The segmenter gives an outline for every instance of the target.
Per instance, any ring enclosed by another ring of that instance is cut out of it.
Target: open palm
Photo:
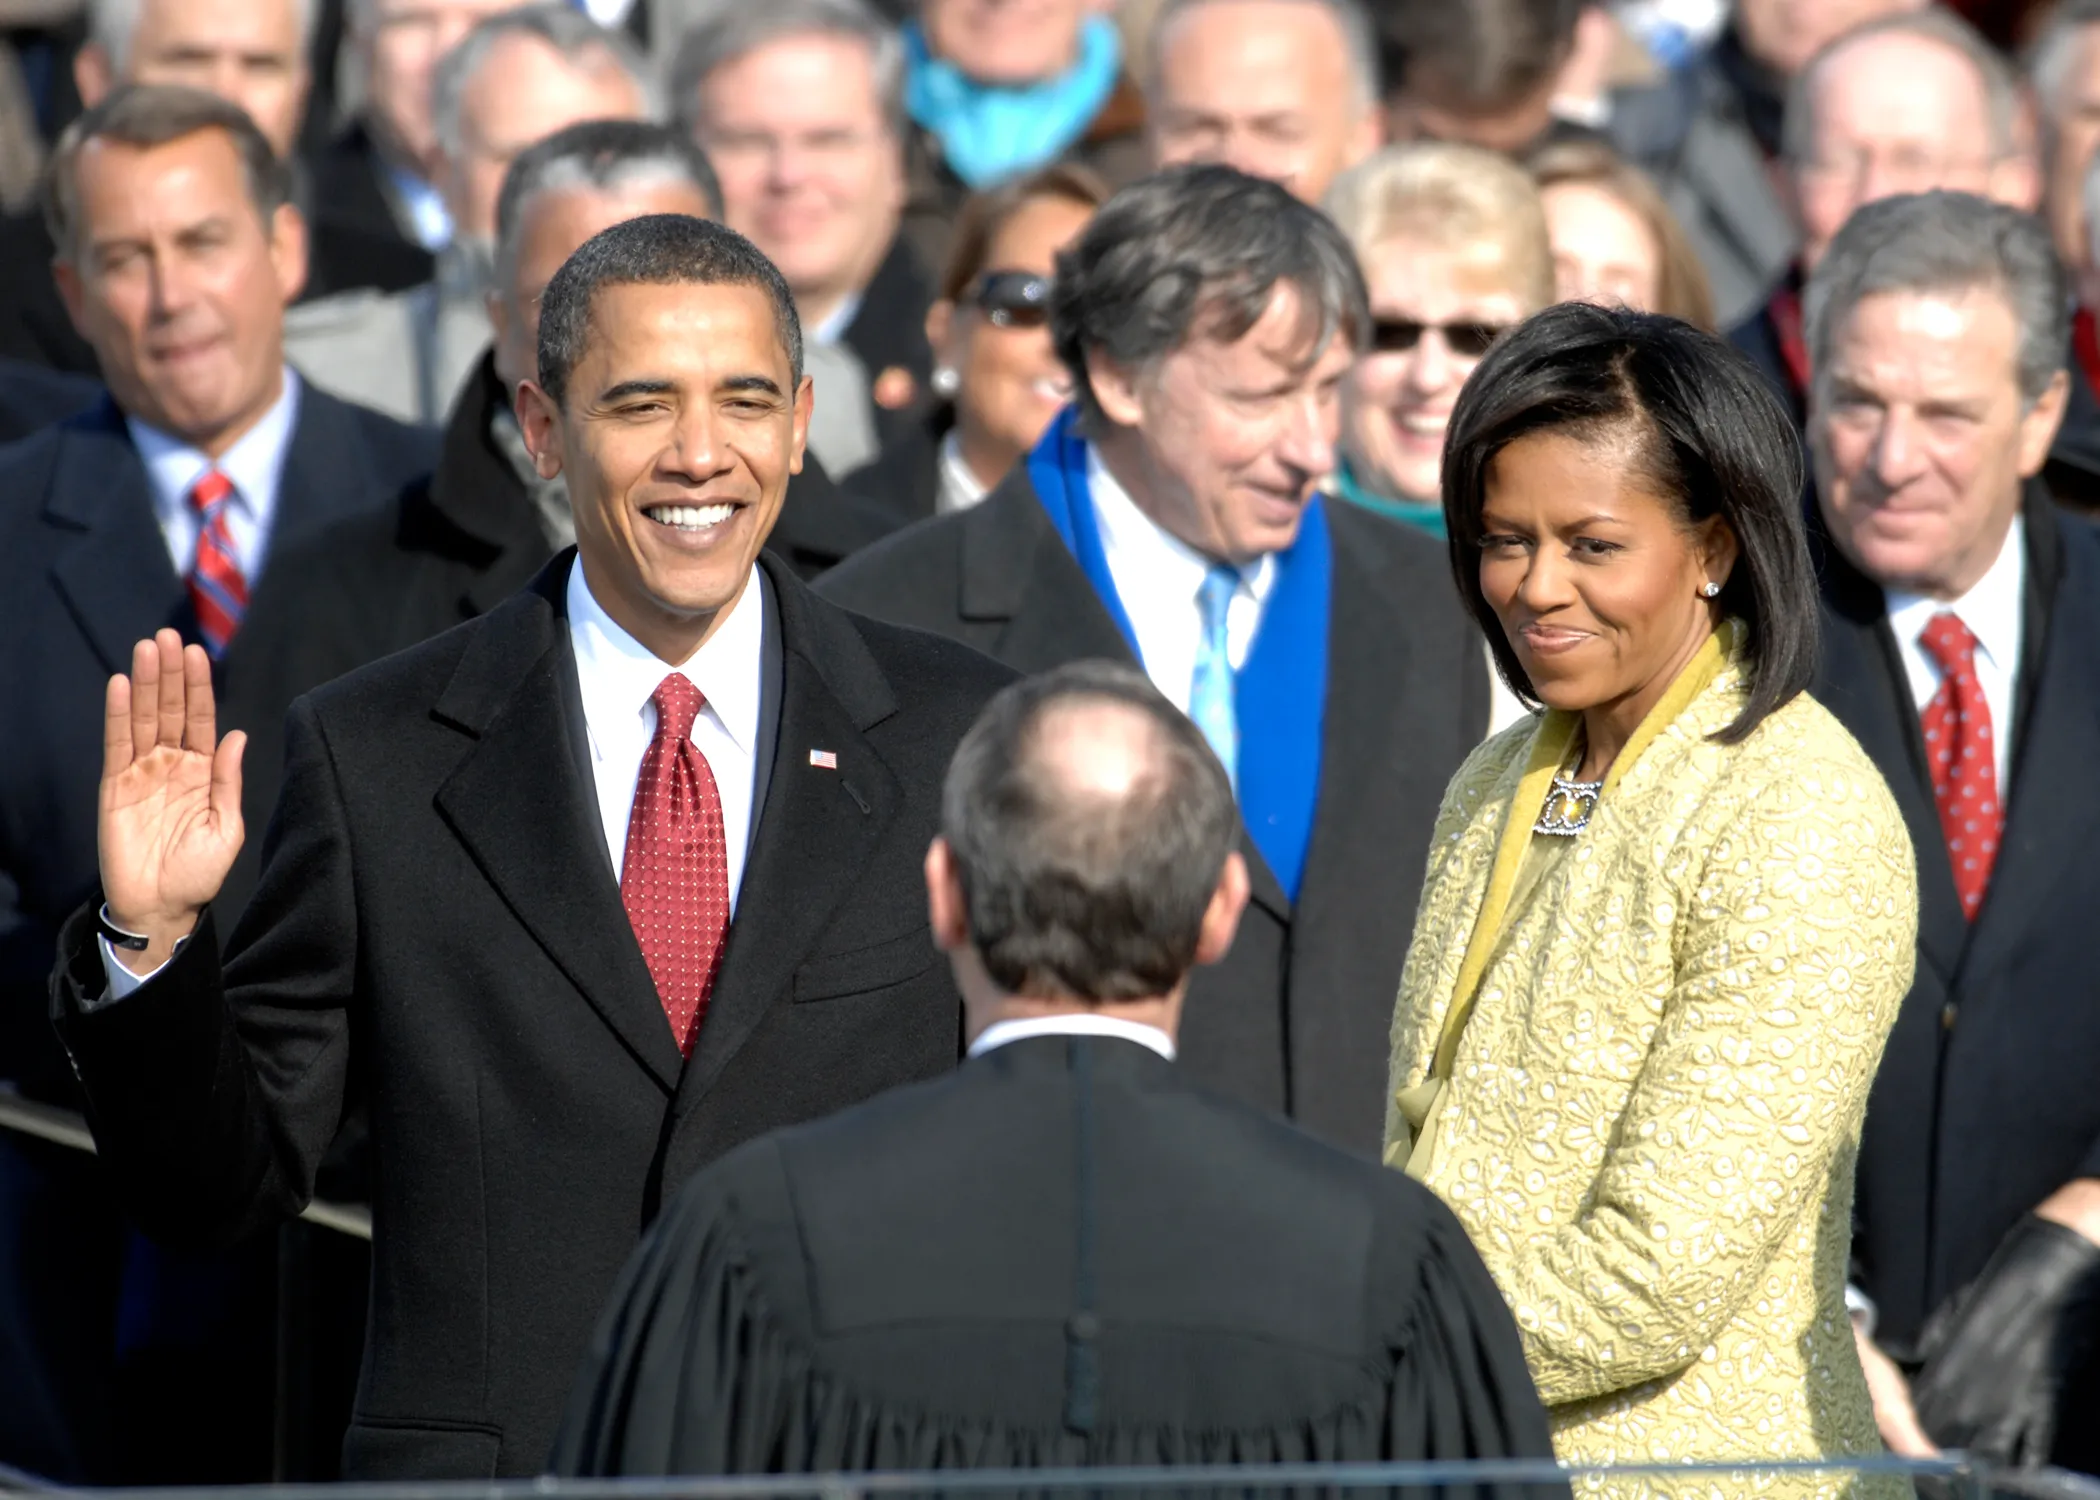
[[[131,675],[111,678],[106,701],[104,770],[101,782],[98,841],[104,892],[112,919],[125,929],[147,934],[158,952],[187,932],[222,885],[243,842],[239,763],[245,737],[237,732],[218,742],[209,660],[199,646],[184,648],[173,630],[135,647]]]

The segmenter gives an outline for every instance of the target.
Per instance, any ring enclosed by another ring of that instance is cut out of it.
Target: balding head
[[[1230,783],[1200,733],[1140,673],[1106,662],[1080,662],[1011,686],[993,699],[957,749],[944,787],[941,835],[928,865],[937,911],[949,880],[960,896],[961,938],[1002,995],[1095,1005],[1148,1000],[1178,993],[1194,964],[1221,956],[1245,893],[1245,876],[1234,851],[1238,822]],[[1220,900],[1230,907],[1221,944],[1216,930]]]
[[[2030,131],[2024,129],[2018,80],[2008,65],[1971,27],[1950,13],[1938,10],[1886,18],[1850,31],[1825,47],[1797,74],[1788,96],[1784,141],[1803,235],[1802,263],[1811,270],[1835,235],[1858,206],[1897,194],[1941,189],[1973,193],[2030,212],[2038,202],[2040,183]]]

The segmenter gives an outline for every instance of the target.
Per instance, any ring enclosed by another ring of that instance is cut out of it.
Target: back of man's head
[[[959,745],[944,785],[941,828],[962,892],[971,945],[1000,992],[1028,999],[1106,1004],[1167,996],[1178,990],[1197,961],[1206,920],[1238,832],[1233,792],[1222,767],[1199,732],[1141,673],[1106,661],[1071,664],[1010,686],[994,698]]]

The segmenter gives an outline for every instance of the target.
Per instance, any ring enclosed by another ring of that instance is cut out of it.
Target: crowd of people
[[[2100,833],[2100,231],[2100,0],[1926,5],[1919,0],[916,0],[46,0],[9,15],[0,87],[0,1090],[87,1118],[98,1156],[0,1130],[0,1463],[71,1483],[265,1478],[279,1362],[343,1400],[340,1474],[372,1478],[1080,1463],[1506,1457],[1598,1462],[1937,1454],[2100,1470],[2100,1013],[2076,854]],[[276,1226],[319,1192],[372,1204],[372,1254],[323,1276],[335,1338],[278,1348]]]

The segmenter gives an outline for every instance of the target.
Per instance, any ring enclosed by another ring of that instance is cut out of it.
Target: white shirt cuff
[[[113,946],[107,937],[98,935],[97,940],[108,986],[105,1001],[112,1002],[124,999],[160,972],[166,962],[144,975],[135,974],[119,960]]]
[[[1849,1283],[1845,1286],[1844,1299],[1847,1312],[1868,1339],[1873,1339],[1878,1323],[1878,1309],[1874,1301],[1857,1286]]]

